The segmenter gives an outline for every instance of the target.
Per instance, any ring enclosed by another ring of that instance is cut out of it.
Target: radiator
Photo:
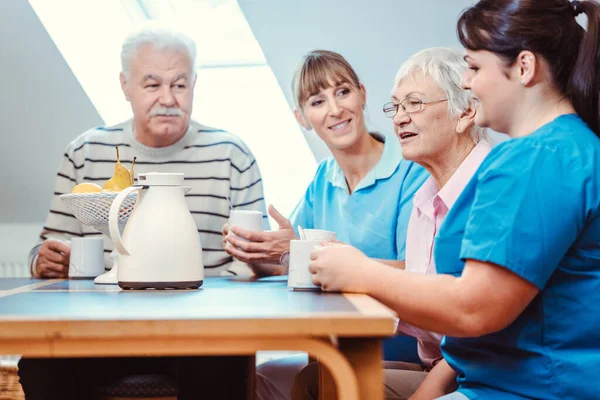
[[[30,277],[29,265],[25,262],[0,262],[0,278],[17,278]],[[16,365],[20,357],[19,355],[0,355],[0,365]]]
[[[0,262],[0,278],[18,278],[31,277],[30,272],[28,264],[25,262]]]

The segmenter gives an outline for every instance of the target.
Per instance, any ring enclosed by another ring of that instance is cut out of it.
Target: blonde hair
[[[356,73],[344,57],[337,53],[326,50],[314,50],[304,56],[295,73],[292,85],[292,91],[296,108],[301,111],[304,103],[308,98],[318,93],[322,90],[343,83],[347,83],[359,89],[361,85],[360,81]]]

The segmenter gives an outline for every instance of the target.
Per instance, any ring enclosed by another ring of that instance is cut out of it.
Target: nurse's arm
[[[434,399],[442,396],[456,390],[456,380],[457,374],[443,358],[442,360],[431,369],[414,394],[408,400]]]
[[[400,269],[405,269],[405,260],[392,260],[376,259],[378,262],[395,268]]]
[[[460,277],[442,274],[434,275],[424,275],[391,268],[373,260],[369,260],[368,273],[364,273],[360,291],[368,294],[396,311],[402,321],[420,328],[445,335],[457,337],[476,337],[495,332],[507,327],[518,317],[539,292],[537,287],[505,268],[494,264],[475,260],[468,260]]]

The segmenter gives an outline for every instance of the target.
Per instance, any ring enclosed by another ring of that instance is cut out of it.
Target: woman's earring
[[[522,80],[521,79],[520,83],[523,87],[525,84],[526,83]]]
[[[362,107],[363,110],[367,109],[366,108],[366,104],[363,104]]]

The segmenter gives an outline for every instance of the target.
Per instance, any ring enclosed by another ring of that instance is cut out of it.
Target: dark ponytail
[[[459,40],[465,48],[472,50],[486,50],[494,53],[503,58],[508,66],[512,65],[521,51],[528,50],[545,59],[550,67],[554,84],[558,91],[569,99],[580,116],[599,137],[600,134],[600,4],[593,0],[574,1],[562,0],[480,0],[477,4],[467,9],[461,16],[457,25]],[[583,12],[588,18],[587,32],[578,24],[574,17]]]
[[[600,136],[600,4],[590,1],[575,2],[574,10],[585,14],[588,20],[587,31],[582,40],[579,46],[577,59],[569,79],[567,89],[567,94],[574,106],[577,112],[596,134]]]

